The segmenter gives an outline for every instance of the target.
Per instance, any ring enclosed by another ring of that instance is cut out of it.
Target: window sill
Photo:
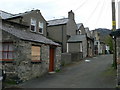
[[[38,32],[39,34],[43,34],[43,32],[41,33],[42,32]]]
[[[2,60],[4,61],[0,61],[0,63],[14,63],[16,61],[12,60]]]
[[[31,31],[29,32],[36,33],[36,31],[29,30]]]
[[[30,62],[33,64],[38,64],[42,62],[39,60],[34,60]]]

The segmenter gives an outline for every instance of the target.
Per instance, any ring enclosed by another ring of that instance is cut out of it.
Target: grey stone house
[[[77,34],[78,35],[85,35],[86,33],[85,28],[83,24],[84,23],[78,23],[77,26],[77,32],[76,30]]]
[[[52,40],[61,44],[62,46],[62,53],[66,53],[67,51],[67,40],[71,37],[69,36],[76,35],[77,26],[74,18],[74,12],[73,14],[72,9],[69,13],[68,11],[68,18],[59,19],[51,20],[46,23],[48,23],[47,34],[48,38],[52,39]]]
[[[0,31],[2,31],[2,41],[0,45],[0,52],[2,52],[0,55],[0,59],[2,63],[2,69],[6,72],[7,76],[7,79],[12,80],[20,81],[24,81],[37,77],[39,77],[45,74],[45,73],[52,72],[56,70],[60,69],[61,61],[61,46],[57,43],[56,43],[51,40],[46,38],[46,22],[44,18],[41,15],[39,10],[36,10],[32,11],[18,15],[9,18],[3,19],[5,20],[0,20],[2,24],[0,24]]]
[[[94,56],[94,40],[93,36],[92,36],[90,31],[88,27],[84,29],[86,30],[85,31],[87,36],[87,56],[90,57]]]
[[[94,41],[91,34],[89,30],[89,28],[85,28],[83,24],[82,23],[78,23],[80,24],[77,24],[78,29],[77,30],[77,39],[79,36],[78,42],[80,39],[82,43],[80,44],[82,45],[81,48],[83,48],[79,50],[81,50],[83,54],[83,58],[87,57],[88,56],[92,57],[94,54],[94,50],[93,52],[94,48]]]
[[[40,12],[40,10],[30,10],[32,11],[28,11],[24,13],[15,14],[11,16],[6,18],[6,20],[7,20],[18,23],[23,24],[29,26],[30,26],[26,31],[30,32],[28,31],[30,31],[34,33],[40,33],[38,34],[42,35],[46,37],[47,31],[46,33],[47,27],[47,22],[44,18]]]

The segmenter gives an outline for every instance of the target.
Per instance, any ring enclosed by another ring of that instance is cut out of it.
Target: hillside
[[[99,29],[95,29],[95,31],[99,32],[100,36],[100,40],[104,42],[104,41],[108,35],[112,32],[112,30],[104,28],[97,28]]]

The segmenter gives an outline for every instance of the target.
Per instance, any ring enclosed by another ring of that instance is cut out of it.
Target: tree
[[[112,37],[108,35],[107,37],[106,35],[105,41],[105,45],[106,43],[109,47],[110,45],[110,51],[114,52],[113,51],[113,41]]]

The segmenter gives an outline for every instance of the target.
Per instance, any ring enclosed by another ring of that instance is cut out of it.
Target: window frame
[[[3,50],[0,50],[1,55],[2,53],[0,60],[0,61],[5,62],[13,62],[15,60],[14,57],[14,53],[13,42],[2,42],[2,46],[1,49]],[[5,49],[4,44],[7,44],[7,48],[8,49],[4,50]],[[4,54],[5,52],[7,57],[4,59],[3,56],[4,58]],[[9,54],[10,53],[11,53],[12,59],[10,59]],[[12,45],[12,50],[8,50],[10,49],[10,45]]]
[[[41,34],[43,34],[44,26],[44,23],[39,21],[38,26],[38,32]],[[42,27],[42,32],[40,32],[39,28],[40,30],[40,27],[41,29],[40,24],[43,24]]]
[[[41,46],[36,45],[32,45],[31,47],[31,63],[34,63],[32,64],[37,63],[41,63],[42,59],[41,61]],[[32,60],[33,55],[32,54],[33,51],[32,50],[33,50],[32,47],[39,47],[40,49],[40,51],[39,60]]]
[[[37,28],[37,20],[33,18],[31,18],[31,20],[30,20],[30,31],[32,31],[32,32],[36,32],[36,28]],[[34,31],[32,30],[32,26],[34,26]],[[35,23],[33,24],[33,22]],[[35,22],[34,21],[35,21]]]

